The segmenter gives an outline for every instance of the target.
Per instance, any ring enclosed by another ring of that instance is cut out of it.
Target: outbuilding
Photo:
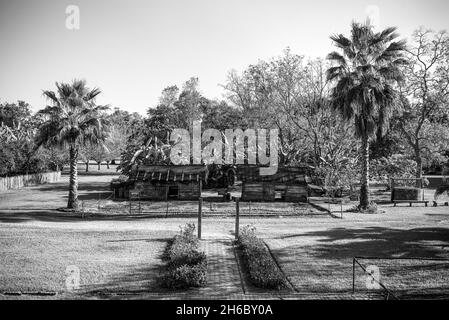
[[[237,172],[238,179],[242,181],[242,192],[241,199],[244,201],[253,201],[268,202],[278,200],[289,202],[307,202],[308,198],[308,183],[311,181],[307,174],[308,172],[308,167],[278,167],[276,173],[271,175],[261,175],[259,166],[249,166],[239,166]]]
[[[202,186],[207,179],[207,167],[203,165],[180,165],[176,166],[166,165],[151,165],[149,166],[136,166],[132,171],[127,181],[112,183],[111,186],[116,197],[129,199],[130,196],[136,195],[142,200],[167,200],[171,199],[184,200],[196,200],[201,196]]]

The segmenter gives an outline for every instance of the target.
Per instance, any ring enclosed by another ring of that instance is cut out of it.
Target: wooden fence
[[[22,175],[17,176],[5,177],[0,177],[0,192],[13,189],[18,189],[29,186],[42,184],[54,182],[59,181],[61,177],[61,172],[48,172],[46,173],[42,173]]]

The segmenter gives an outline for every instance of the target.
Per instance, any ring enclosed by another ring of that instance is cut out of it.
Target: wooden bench
[[[410,207],[412,207],[412,204],[415,203],[424,203],[427,208],[428,204],[429,201],[425,200],[393,200],[394,206],[395,208],[397,203],[409,203]]]

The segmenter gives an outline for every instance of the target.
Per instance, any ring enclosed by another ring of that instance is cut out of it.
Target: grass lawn
[[[24,226],[11,226],[7,228],[1,228],[0,247],[0,254],[2,261],[0,268],[0,292],[13,292],[17,291],[26,292],[51,291],[62,293],[67,292],[65,281],[67,276],[66,271],[67,266],[76,266],[80,271],[80,279],[81,291],[85,292],[96,291],[133,291],[137,290],[152,291],[156,287],[155,282],[160,261],[160,256],[166,244],[167,232],[154,230],[150,232],[145,232],[137,230],[117,231],[112,228],[103,227],[99,230],[93,230],[87,227],[75,229],[61,228],[52,226],[48,228],[40,228]]]
[[[168,240],[178,231],[180,226],[190,222],[196,223],[196,217],[184,217],[158,218],[117,216],[80,218],[66,215],[53,209],[66,206],[68,181],[66,175],[61,182],[2,193],[0,197],[0,292],[29,291],[55,291],[64,296],[68,294],[65,283],[67,266],[77,266],[80,271],[82,297],[101,297],[101,293],[114,292],[159,292],[156,281],[161,263],[160,256]],[[346,292],[352,289],[352,257],[357,256],[405,257],[432,257],[449,258],[449,211],[447,207],[401,206],[395,208],[390,204],[379,205],[383,213],[373,215],[344,212],[344,219],[335,219],[327,215],[282,215],[283,210],[289,209],[274,204],[280,214],[270,217],[262,217],[255,215],[243,215],[239,225],[253,224],[257,229],[258,236],[266,241],[284,272],[298,292]],[[413,287],[420,283],[426,283],[428,291],[432,288],[448,293],[449,272],[445,266],[430,263],[418,265],[409,263],[389,264],[384,260],[374,261],[362,261],[365,265],[374,264],[379,267],[382,281],[394,291]],[[210,215],[203,219],[203,238],[233,238],[235,219],[231,216],[217,217]],[[111,176],[80,176],[80,200],[93,201],[102,195],[108,195],[108,186]],[[357,276],[357,290],[365,290],[365,277],[359,268]]]
[[[302,225],[295,232],[287,231],[277,235],[266,235],[266,240],[284,271],[298,290],[306,292],[349,292],[352,288],[352,260],[354,256],[381,257],[410,257],[449,258],[449,214],[446,208],[387,208],[388,213],[375,215],[346,214],[344,220],[334,219],[332,223],[325,222],[321,225]],[[379,268],[381,281],[394,292],[413,289],[429,292],[435,290],[449,295],[449,261],[445,263],[411,261],[361,260],[363,266],[374,265]],[[356,290],[366,290],[366,276],[358,266],[356,272]]]

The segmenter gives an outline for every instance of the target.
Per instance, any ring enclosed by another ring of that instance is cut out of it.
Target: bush
[[[205,259],[201,262],[196,264],[190,265],[186,264],[175,267],[169,267],[167,274],[165,276],[164,283],[166,287],[173,289],[182,289],[192,287],[197,287],[204,286],[207,281],[207,265]]]
[[[183,228],[181,228],[180,233],[174,237],[168,245],[167,249],[164,255],[164,260],[167,261],[167,271],[163,277],[162,282],[164,286],[173,289],[178,289],[204,286],[207,281],[207,261],[205,253],[199,251],[199,243],[198,239],[195,235],[195,224],[188,224]]]
[[[255,234],[255,227],[247,226],[242,229],[237,240],[243,252],[244,263],[248,271],[251,282],[258,287],[274,289],[278,289],[285,288],[287,285],[286,280],[276,264],[264,243]]]
[[[345,211],[347,212],[351,212],[369,214],[375,214],[380,213],[378,206],[375,202],[371,201],[366,209],[362,209],[359,204]]]
[[[180,258],[180,257],[189,255],[198,250],[199,245],[199,241],[195,234],[195,224],[188,224],[183,228],[181,228],[180,233],[176,235],[172,242],[167,254],[169,260],[174,260]]]
[[[370,179],[374,181],[388,185],[391,178],[394,177],[411,178],[415,177],[416,171],[416,162],[407,158],[406,156],[399,154],[395,154],[388,158],[383,157],[378,159],[372,160],[370,164]]]

